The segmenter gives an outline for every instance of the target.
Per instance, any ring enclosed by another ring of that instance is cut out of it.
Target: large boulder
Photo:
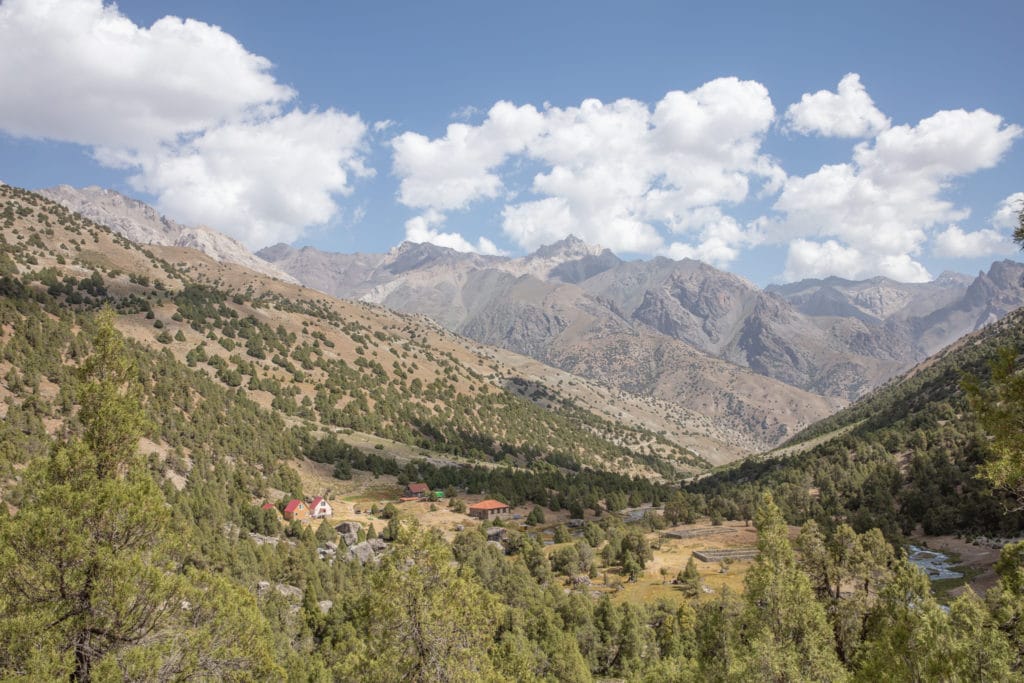
[[[256,594],[262,596],[269,592],[272,588],[287,599],[294,600],[301,600],[303,595],[302,589],[298,587],[286,584],[279,583],[273,584],[268,581],[259,581],[256,585]]]
[[[339,533],[346,546],[350,547],[358,544],[358,534],[362,527],[361,523],[357,522],[347,521],[339,524],[335,527],[337,532]]]
[[[349,547],[347,557],[350,560],[357,560],[364,565],[369,562],[376,560],[376,555],[374,547],[368,542],[362,542]]]

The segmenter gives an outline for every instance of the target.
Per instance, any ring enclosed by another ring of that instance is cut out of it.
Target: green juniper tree
[[[83,681],[119,679],[232,679],[275,674],[266,640],[268,627],[251,599],[224,579],[182,566],[187,533],[174,525],[163,495],[136,449],[144,425],[135,368],[128,360],[109,311],[100,315],[90,358],[81,366],[79,394],[81,435],[55,445],[47,458],[38,459],[25,473],[25,495],[15,516],[0,515],[0,677],[6,679]]]
[[[700,593],[701,587],[701,579],[692,555],[691,555],[684,569],[679,572],[676,578],[676,583],[680,585],[682,591],[689,597],[695,597]]]
[[[984,389],[975,377],[966,377],[964,384],[972,408],[976,413],[983,428],[993,438],[990,447],[996,457],[985,464],[981,474],[999,488],[1009,491],[1017,499],[1019,507],[1024,507],[1024,375],[1020,371],[1016,350],[1009,348],[1003,348],[991,366],[991,383]],[[1018,226],[1014,232],[1014,241],[1024,249],[1024,207],[1018,212]]]
[[[739,680],[808,681],[846,681],[847,675],[836,656],[834,639],[823,608],[816,600],[808,577],[798,566],[787,536],[787,528],[781,513],[769,493],[765,493],[755,515],[760,555],[745,577],[744,611],[739,621],[742,642],[734,673]]]

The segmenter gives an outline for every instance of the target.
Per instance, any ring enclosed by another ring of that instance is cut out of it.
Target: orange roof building
[[[310,517],[310,511],[306,503],[298,499],[293,499],[285,506],[283,514],[284,518],[289,521],[298,520],[308,520]]]
[[[510,513],[510,506],[500,501],[490,499],[468,506],[468,514],[473,517],[483,520],[490,519],[501,515]]]
[[[408,484],[405,491],[407,497],[414,497],[421,498],[427,496],[430,492],[430,487],[425,483],[417,482]]]

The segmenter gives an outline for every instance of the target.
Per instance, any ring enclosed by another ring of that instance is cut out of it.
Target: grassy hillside
[[[541,461],[571,469],[590,467],[669,478],[708,466],[686,447],[645,426],[641,420],[616,421],[580,406],[553,387],[541,387],[527,396],[504,388],[521,385],[512,369],[493,358],[477,353],[461,340],[420,318],[401,316],[368,305],[339,301],[229,265],[216,263],[189,249],[140,247],[36,195],[5,186],[0,188],[3,227],[2,260],[6,305],[28,300],[48,311],[58,329],[41,331],[50,341],[38,371],[15,381],[27,363],[17,349],[31,346],[27,318],[12,314],[8,330],[9,348],[0,369],[21,386],[56,372],[53,386],[64,386],[59,375],[78,327],[78,317],[108,305],[119,311],[118,328],[137,344],[136,352],[174,368],[180,384],[214,387],[254,410],[263,408],[276,433],[364,432],[458,462],[475,462],[527,467]],[[192,447],[189,441],[173,440],[164,424],[191,424],[206,417],[193,402],[199,389],[194,389],[159,421],[164,432],[152,434],[159,449],[175,451],[187,468]],[[16,414],[22,405],[13,388],[6,387]],[[297,455],[293,448],[277,450],[279,458]]]
[[[1008,498],[977,477],[977,467],[989,457],[986,440],[968,406],[961,383],[966,375],[975,376],[984,387],[989,375],[989,366],[1003,347],[1024,354],[1024,311],[1018,311],[962,340],[844,410],[804,430],[778,450],[708,476],[688,488],[706,499],[749,497],[753,488],[772,488],[791,522],[813,518],[829,526],[844,518],[863,530],[879,525],[892,537],[912,532],[919,524],[925,533],[941,534],[957,532],[1013,535],[1024,529],[1024,519]]]

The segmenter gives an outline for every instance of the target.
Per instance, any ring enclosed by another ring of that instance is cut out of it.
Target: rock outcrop
[[[204,253],[215,261],[235,263],[254,271],[292,283],[298,283],[295,278],[267,261],[251,253],[241,242],[207,227],[192,227],[181,225],[162,215],[153,207],[112,190],[96,187],[74,188],[65,184],[56,187],[40,190],[40,194],[106,227],[136,243],[193,248]]]
[[[358,535],[362,528],[362,524],[358,522],[347,521],[339,523],[335,528],[345,545],[351,547],[358,543]]]

